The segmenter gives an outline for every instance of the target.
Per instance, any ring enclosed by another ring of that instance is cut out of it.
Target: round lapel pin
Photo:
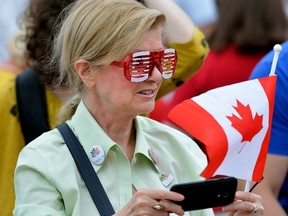
[[[104,150],[103,151],[102,147],[98,146],[95,146],[91,148],[90,153],[90,157],[92,161],[94,164],[99,166],[100,165],[104,162],[106,156]]]

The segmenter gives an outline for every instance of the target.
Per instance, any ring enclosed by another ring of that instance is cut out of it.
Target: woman
[[[31,82],[31,76],[27,77],[27,71],[21,73],[20,77],[25,76],[30,82],[24,82],[26,86],[22,85],[23,91],[16,89],[16,78],[10,69],[0,70],[0,114],[1,118],[0,125],[0,140],[1,146],[0,157],[3,161],[0,164],[0,194],[9,194],[9,196],[0,196],[0,202],[1,216],[8,216],[12,215],[15,200],[13,180],[15,167],[19,152],[27,143],[40,135],[49,128],[53,129],[57,125],[58,119],[58,112],[63,102],[67,100],[70,96],[69,91],[64,84],[53,88],[51,85],[58,75],[58,69],[52,70],[43,67],[45,64],[44,57],[51,48],[55,32],[53,28],[61,11],[75,0],[29,0],[21,21],[22,33],[17,39],[23,46],[25,54],[19,56],[27,65],[31,69],[37,73],[36,86],[43,82],[43,90],[41,95],[41,87],[37,92]],[[204,35],[193,23],[185,13],[171,0],[145,0],[145,4],[150,8],[156,8],[162,11],[166,16],[167,21],[165,25],[165,37],[169,47],[177,48],[178,56],[178,61],[177,68],[172,79],[165,79],[158,93],[157,98],[161,97],[174,89],[182,83],[194,72],[201,66],[204,57],[208,51],[208,46],[203,46]],[[21,100],[16,95],[16,90],[28,95],[29,99],[38,101],[38,105],[28,100]],[[42,111],[42,113],[47,113],[47,117],[39,115],[35,116],[35,110]],[[28,122],[28,128],[21,123]],[[20,116],[25,117],[29,121],[24,121]],[[21,111],[20,106],[24,110],[21,115]],[[38,94],[40,98],[36,99]],[[38,124],[42,125],[41,129]],[[19,103],[25,101],[24,104]]]
[[[206,158],[195,142],[179,131],[138,115],[150,113],[154,109],[156,95],[163,80],[172,77],[178,59],[175,50],[163,47],[162,38],[165,16],[157,10],[148,8],[135,1],[129,0],[79,0],[69,11],[67,16],[62,24],[55,42],[51,65],[59,64],[60,76],[58,83],[75,90],[75,96],[65,104],[62,110],[62,119],[67,122],[78,138],[93,163],[93,167],[99,178],[117,215],[167,215],[171,212],[180,215],[185,214],[181,207],[172,202],[185,199],[182,195],[169,191],[170,186],[180,182],[200,180],[199,174],[206,165]],[[88,191],[58,130],[54,129],[40,136],[25,147],[20,153],[15,173],[16,203],[13,215],[100,215],[91,198]],[[263,215],[263,209],[260,196],[245,192],[236,194],[237,202],[225,207],[227,211],[241,211],[243,215]],[[213,215],[212,208],[198,211],[186,212],[186,215]],[[96,149],[102,153],[104,161],[93,160],[93,153]]]

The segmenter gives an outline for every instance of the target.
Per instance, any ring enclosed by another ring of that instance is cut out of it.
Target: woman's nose
[[[157,66],[154,66],[153,70],[151,74],[147,80],[150,80],[155,82],[159,82],[163,80],[162,74],[161,73]]]

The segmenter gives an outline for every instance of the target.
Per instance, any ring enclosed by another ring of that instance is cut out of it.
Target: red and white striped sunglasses
[[[149,51],[141,51],[133,53],[127,55],[123,62],[119,61],[114,61],[110,64],[112,65],[124,68],[124,74],[127,80],[134,82],[141,82],[147,80],[149,76],[151,76],[153,70],[155,66],[160,72],[163,78],[167,79],[172,77],[174,73],[176,68],[177,58],[177,54],[175,49],[170,48],[162,50],[153,52]]]

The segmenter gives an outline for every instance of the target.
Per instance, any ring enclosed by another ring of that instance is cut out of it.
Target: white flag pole
[[[246,180],[245,189],[244,190],[245,192],[249,192],[249,191],[251,187],[251,181],[250,180]]]
[[[276,67],[278,60],[279,55],[282,50],[282,46],[278,44],[276,44],[273,49],[274,49],[274,55],[271,68],[269,76],[274,75],[275,73]]]
[[[275,75],[276,67],[278,60],[279,55],[282,50],[282,46],[278,44],[276,44],[273,49],[274,50],[274,54],[272,63],[269,76],[274,75]],[[244,190],[245,192],[249,192],[249,191],[251,187],[251,182],[250,180],[246,180],[245,188]]]

